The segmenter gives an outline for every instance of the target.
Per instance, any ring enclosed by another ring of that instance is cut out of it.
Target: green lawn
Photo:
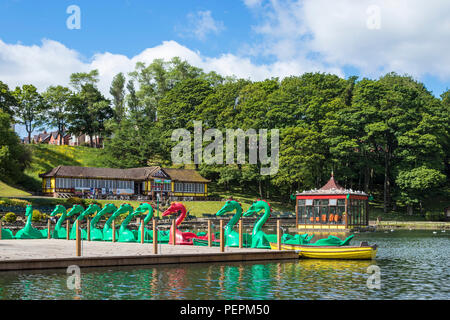
[[[42,182],[41,178],[39,178],[39,174],[46,172],[60,165],[71,166],[77,166],[96,167],[100,166],[99,157],[100,159],[101,149],[79,146],[69,146],[65,145],[61,146],[43,144],[29,145],[32,153],[32,159],[30,167],[26,169],[24,173],[29,178],[26,182],[28,190],[38,191],[40,190]]]
[[[5,183],[1,181],[0,182],[0,197],[26,197],[31,195],[31,194],[27,192],[20,189],[18,189],[8,185]]]

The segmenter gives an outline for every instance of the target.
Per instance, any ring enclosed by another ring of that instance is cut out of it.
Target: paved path
[[[36,259],[49,259],[68,258],[75,257],[76,244],[74,240],[48,239],[40,239],[38,240],[0,240],[0,261],[11,260]],[[153,254],[153,243],[142,244],[138,243],[128,243],[92,241],[82,241],[82,257],[102,257],[125,256],[147,256]],[[169,255],[192,254],[203,254],[220,253],[220,247],[195,246],[181,245],[175,246],[167,244],[158,244],[158,254]],[[242,249],[225,247],[225,252],[238,252],[242,253],[249,252],[266,252],[271,250],[261,249]]]

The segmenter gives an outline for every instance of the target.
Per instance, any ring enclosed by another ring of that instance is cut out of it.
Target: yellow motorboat
[[[321,246],[307,245],[285,244],[281,244],[281,250],[294,250],[298,253],[300,258],[327,259],[361,259],[363,260],[374,259],[376,255],[378,249],[376,244],[369,246],[367,243],[363,242],[358,246]],[[278,243],[270,243],[271,249],[274,250],[278,250]]]

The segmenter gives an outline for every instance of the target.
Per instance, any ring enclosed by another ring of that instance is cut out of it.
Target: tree
[[[413,170],[400,171],[396,178],[396,182],[399,187],[403,199],[407,206],[407,211],[411,216],[413,213],[413,205],[418,203],[429,197],[434,193],[435,194],[436,189],[446,181],[446,176],[437,170],[428,168],[426,166],[423,166],[412,169]]]
[[[80,92],[83,86],[84,85],[89,84],[95,86],[98,81],[99,73],[97,69],[95,69],[87,73],[84,72],[76,73],[71,74],[70,79],[70,84],[74,87],[76,91]]]
[[[62,143],[63,135],[66,131],[69,115],[69,102],[72,92],[66,87],[60,86],[52,86],[47,89],[43,94],[44,101],[47,106],[46,119],[46,123],[53,127],[56,127],[59,135],[59,140],[60,146]]]
[[[118,73],[114,78],[111,85],[110,90],[110,94],[113,96],[114,115],[116,122],[121,122],[125,115],[125,84],[126,80],[123,73]]]
[[[70,113],[69,120],[69,131],[76,134],[87,134],[90,138],[90,145],[93,146],[93,137],[96,135],[102,136],[105,132],[105,121],[109,119],[114,115],[109,100],[105,99],[96,87],[90,83],[81,85],[81,91],[71,96],[69,103],[69,109]]]
[[[0,110],[0,180],[10,183],[16,183],[22,175],[25,168],[30,164],[31,156],[26,147],[20,143],[20,140],[16,133],[11,128],[11,117],[4,111]]]
[[[103,155],[103,165],[108,167],[127,168],[132,168],[153,165],[161,165],[162,160],[160,156],[161,152],[160,134],[158,129],[152,120],[148,119],[143,119],[138,124],[129,119],[125,118],[115,129],[110,137],[106,140]]]
[[[44,111],[46,110],[46,106],[42,97],[38,92],[36,88],[32,85],[23,85],[22,88],[18,87],[17,86],[13,94],[17,102],[13,108],[14,115],[19,123],[24,125],[26,130],[28,134],[28,140],[31,144],[31,134],[35,129],[43,124],[45,120]]]
[[[16,101],[13,94],[12,93],[7,85],[1,81],[0,82],[0,110],[7,113],[10,115],[14,114],[13,113],[13,109],[17,102]]]

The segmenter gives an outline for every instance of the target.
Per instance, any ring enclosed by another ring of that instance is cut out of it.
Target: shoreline
[[[450,230],[450,222],[444,221],[380,221],[378,222],[374,221],[370,221],[368,226],[374,226],[378,230],[392,229],[417,230]]]

